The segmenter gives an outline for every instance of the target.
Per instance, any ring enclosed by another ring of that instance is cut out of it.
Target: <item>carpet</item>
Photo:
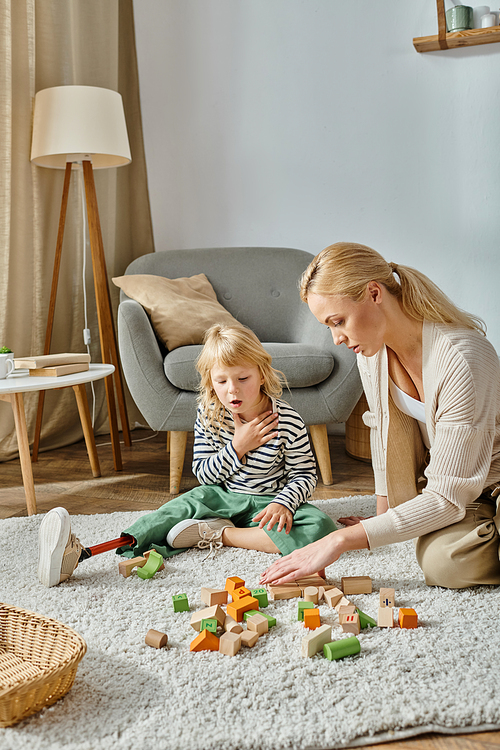
[[[378,550],[349,553],[326,571],[331,582],[339,582],[341,576],[371,575],[374,593],[350,597],[364,612],[376,618],[380,586],[396,589],[396,607],[413,607],[420,617],[418,630],[372,628],[360,632],[361,653],[332,663],[321,656],[302,658],[301,641],[306,632],[297,620],[297,600],[271,602],[266,612],[276,617],[278,624],[251,649],[242,649],[234,658],[213,652],[191,653],[188,646],[196,634],[189,624],[191,612],[173,613],[171,595],[186,592],[192,611],[201,608],[200,587],[223,588],[227,576],[240,576],[252,589],[275,556],[227,548],[204,562],[205,553],[194,549],[166,561],[165,569],[150,580],[118,576],[118,558],[112,551],[82,563],[68,583],[46,590],[36,578],[37,534],[41,516],[0,520],[0,600],[56,619],[79,631],[89,648],[79,667],[75,684],[64,699],[14,727],[0,730],[0,750],[55,750],[128,750],[134,746],[162,750],[319,750],[367,744],[433,731],[449,733],[500,728],[500,588],[486,587],[457,591],[425,587],[411,541]],[[142,512],[72,517],[73,530],[87,546],[116,536]],[[350,514],[372,515],[375,497],[356,497],[316,502],[335,519]],[[143,639],[150,628],[168,633],[169,647],[160,651],[146,646]],[[320,605],[322,621],[333,624],[333,638],[343,637],[335,610]]]

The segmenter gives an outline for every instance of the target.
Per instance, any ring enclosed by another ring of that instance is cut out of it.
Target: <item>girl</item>
[[[347,526],[277,562],[264,573],[262,583],[286,582],[333,563],[347,550],[372,548],[416,538],[416,554],[427,584],[453,588],[500,583],[499,539],[500,515],[496,507],[500,496],[500,368],[497,354],[484,335],[483,321],[457,308],[426,276],[409,267],[387,262],[371,248],[351,243],[338,243],[323,250],[309,265],[301,281],[301,295],[319,322],[329,327],[336,345],[343,343],[358,355],[358,365],[369,407],[363,421],[371,427],[371,446],[377,498],[377,517],[365,519],[356,518],[338,519]],[[426,487],[418,495],[417,484],[422,478]]]
[[[316,486],[316,469],[305,426],[298,414],[279,398],[282,392],[281,374],[271,367],[271,358],[253,332],[246,327],[214,325],[206,333],[204,346],[196,364],[201,377],[193,456],[193,470],[201,485],[174,499],[138,520],[118,539],[85,549],[71,531],[69,515],[64,508],[53,508],[43,519],[39,532],[39,579],[45,586],[53,586],[69,578],[80,561],[101,552],[113,549],[127,557],[135,557],[154,547],[165,559],[190,547],[217,549],[223,545],[286,554],[335,530],[335,523],[325,514],[307,501]]]

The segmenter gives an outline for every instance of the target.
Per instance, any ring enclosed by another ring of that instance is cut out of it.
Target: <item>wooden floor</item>
[[[168,493],[169,467],[165,433],[156,435],[148,430],[134,430],[132,434],[133,444],[131,448],[122,447],[123,468],[121,472],[114,472],[111,448],[106,435],[96,438],[102,476],[96,480],[92,476],[84,442],[53,451],[40,454],[39,461],[33,467],[38,513],[46,513],[51,507],[64,506],[72,514],[92,514],[119,511],[150,510],[160,506],[171,497]],[[359,494],[372,494],[374,489],[371,465],[351,458],[345,453],[344,436],[329,436],[334,484],[326,487],[320,482],[314,494],[315,499],[338,497]],[[413,739],[366,747],[381,750],[475,750],[500,748],[500,731],[449,736],[429,733]],[[27,516],[19,459],[0,464],[0,518]],[[192,451],[192,441],[188,441],[181,492],[198,484],[190,470]],[[481,696],[462,696],[464,700],[480,700]]]

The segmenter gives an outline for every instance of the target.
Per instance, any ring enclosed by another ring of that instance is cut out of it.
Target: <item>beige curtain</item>
[[[0,346],[9,346],[17,357],[43,353],[64,172],[37,167],[30,163],[32,107],[36,91],[58,85],[93,85],[119,91],[123,98],[133,162],[122,168],[95,171],[95,181],[109,278],[121,274],[135,257],[154,251],[142,133],[132,0],[0,0]],[[89,247],[83,248],[82,191],[78,173],[74,173],[71,179],[51,351],[86,351],[83,341],[84,315],[83,265],[86,259],[87,318],[92,337],[91,352],[93,362],[101,361]],[[41,437],[41,451],[66,445],[83,437],[73,390],[47,391]],[[0,461],[17,456],[17,443],[10,405],[0,401]],[[102,380],[95,386],[95,432],[107,432],[107,408]],[[26,394],[25,405],[29,436],[33,438],[38,398],[37,394]],[[127,400],[130,425],[142,419],[129,396]],[[119,292],[110,281],[115,314]],[[89,401],[92,412],[94,397],[89,389]]]

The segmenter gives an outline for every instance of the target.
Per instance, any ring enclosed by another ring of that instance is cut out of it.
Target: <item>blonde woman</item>
[[[368,247],[352,243],[337,243],[325,249],[313,260],[301,279],[301,296],[320,323],[329,327],[336,345],[344,344],[355,352],[369,407],[363,421],[371,428],[371,444],[377,503],[377,516],[365,519],[355,518],[338,519],[347,526],[275,563],[263,574],[262,583],[284,582],[334,563],[346,550],[370,549],[411,539],[416,540],[416,557],[428,584],[451,588],[500,583],[499,541],[500,459],[500,371],[498,355],[486,338],[482,321],[456,307],[432,281],[413,268],[386,262],[380,254]]]
[[[215,325],[208,330],[197,364],[201,379],[193,455],[193,470],[201,485],[168,502],[157,510],[143,516],[118,538],[86,549],[71,532],[69,513],[63,508],[54,508],[43,518],[39,533],[39,580],[46,586],[57,585],[71,576],[79,562],[102,552],[117,549],[118,553],[132,558],[154,547],[165,559],[190,547],[213,549],[228,546],[286,554],[326,535],[336,528],[334,522],[316,507],[306,502],[316,486],[316,469],[306,429],[299,415],[280,398],[282,391],[282,375],[272,367],[271,358],[253,332],[242,326],[231,327]]]

